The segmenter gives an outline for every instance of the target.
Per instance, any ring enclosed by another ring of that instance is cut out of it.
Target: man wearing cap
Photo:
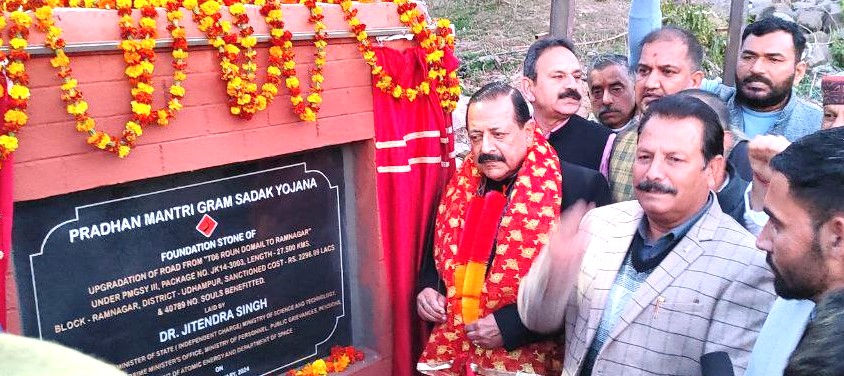
[[[834,75],[836,76],[824,76],[822,79],[823,105],[823,113],[822,128],[826,129],[844,126],[844,76]]]

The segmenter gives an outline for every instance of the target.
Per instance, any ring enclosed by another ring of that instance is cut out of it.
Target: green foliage
[[[830,40],[830,50],[832,57],[832,61],[835,67],[840,69],[844,68],[844,31],[839,29],[832,33]]]
[[[703,64],[703,69],[707,77],[714,77],[721,76],[727,43],[727,33],[718,30],[721,25],[717,21],[721,19],[714,13],[709,5],[693,3],[683,0],[662,0],[662,10],[664,18],[663,25],[672,25],[684,28],[694,33],[704,48],[705,54]]]

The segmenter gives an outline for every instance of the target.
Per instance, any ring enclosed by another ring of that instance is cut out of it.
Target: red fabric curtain
[[[422,348],[421,321],[416,314],[415,297],[415,284],[428,224],[433,219],[442,189],[454,170],[453,139],[450,114],[444,114],[433,86],[430,96],[421,95],[413,102],[397,100],[373,86],[373,98],[376,140],[377,187],[383,247],[389,282],[393,321],[393,376],[415,375],[415,365]],[[378,61],[395,81],[404,88],[417,86],[427,75],[426,54],[422,48],[411,48],[401,51],[385,47],[375,48]],[[446,58],[448,70],[456,68],[457,60],[449,53]]]
[[[0,324],[5,332],[7,327],[6,318],[7,314],[6,297],[6,277],[11,255],[11,240],[13,209],[13,155],[9,155],[2,163],[0,167],[0,291],[2,291],[2,296],[0,296]],[[0,114],[5,114],[8,106],[8,97],[6,87],[6,79],[0,76],[0,91],[2,91],[2,95],[0,95]]]

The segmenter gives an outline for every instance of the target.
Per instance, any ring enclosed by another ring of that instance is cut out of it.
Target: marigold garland
[[[9,61],[5,69],[11,85],[9,92],[11,103],[3,118],[3,129],[0,133],[0,163],[19,146],[16,134],[28,121],[27,104],[29,98],[28,79],[24,64],[29,58],[26,48],[32,17],[27,11],[34,11],[36,26],[46,34],[45,45],[54,50],[54,56],[50,61],[62,81],[62,97],[68,113],[74,117],[77,130],[88,135],[88,143],[122,157],[128,155],[145,126],[153,122],[165,126],[182,107],[181,101],[185,94],[183,83],[186,78],[187,43],[180,6],[192,11],[194,20],[219,53],[222,79],[226,80],[232,114],[248,119],[258,111],[265,109],[277,94],[283,76],[285,85],[290,91],[294,111],[303,121],[315,121],[321,106],[326,58],[327,36],[323,10],[317,3],[340,4],[346,19],[359,44],[359,48],[375,79],[377,87],[396,98],[412,101],[436,88],[443,109],[450,113],[455,108],[460,89],[456,72],[447,70],[443,62],[446,51],[454,49],[454,39],[448,19],[438,20],[434,31],[429,29],[425,15],[410,0],[395,0],[401,21],[408,26],[426,53],[428,76],[414,87],[405,88],[397,84],[378,63],[364,25],[359,20],[350,0],[252,0],[245,2],[233,0],[45,0],[34,2],[6,0],[1,8],[9,13],[9,54],[0,53],[0,61]],[[54,24],[52,9],[60,6],[109,9],[116,9],[120,15],[121,46],[127,65],[125,73],[132,84],[132,120],[128,121],[120,139],[96,129],[77,81],[71,77],[70,59],[65,52],[61,29]],[[304,98],[296,75],[292,34],[284,28],[280,3],[298,3],[309,8],[309,20],[314,26],[315,65],[310,72],[310,93]],[[154,69],[156,30],[156,7],[165,6],[173,43],[174,82],[169,89],[167,104],[161,109],[152,109],[152,73]],[[262,84],[259,93],[256,81],[257,65],[255,61],[257,40],[245,11],[245,4],[257,5],[270,28],[271,35],[266,83]],[[221,5],[227,5],[234,22],[222,21],[220,11]],[[133,9],[139,9],[142,17],[136,27],[131,14]],[[0,17],[0,30],[6,27],[6,17]]]
[[[27,107],[30,92],[28,88],[29,78],[25,68],[25,62],[31,57],[25,50],[28,44],[27,39],[32,19],[30,15],[21,8],[19,4],[6,4],[6,6],[15,6],[14,10],[9,15],[9,34],[10,38],[9,43],[10,49],[8,55],[3,57],[4,62],[8,58],[8,65],[6,69],[7,75],[11,85],[9,92],[10,102],[8,108],[3,117],[3,128],[0,134],[0,166],[7,157],[18,148],[18,140],[16,134],[28,122]],[[6,23],[5,16],[0,22]]]
[[[286,373],[286,376],[324,376],[330,373],[337,373],[342,372],[350,365],[356,362],[364,360],[364,353],[351,346],[344,347],[340,346],[335,346],[330,351],[330,355],[326,358],[317,360],[304,366],[298,370],[291,370]]]

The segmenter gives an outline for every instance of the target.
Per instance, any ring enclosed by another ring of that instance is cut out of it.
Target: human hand
[[[748,143],[748,155],[751,167],[753,171],[753,180],[750,195],[750,207],[754,210],[761,211],[769,182],[773,173],[769,163],[772,158],[790,145],[790,142],[782,136],[766,135],[756,137]]]
[[[491,314],[465,326],[467,337],[472,343],[482,348],[490,349],[504,346],[503,338],[493,315]]]
[[[417,296],[417,312],[422,319],[431,322],[438,323],[442,323],[446,321],[445,307],[446,299],[441,293],[431,288],[424,288]]]

